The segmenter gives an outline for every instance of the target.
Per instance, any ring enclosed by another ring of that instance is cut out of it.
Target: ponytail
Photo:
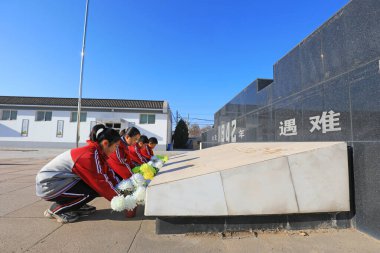
[[[100,144],[103,140],[107,140],[109,142],[109,146],[110,145],[120,140],[120,136],[117,131],[111,128],[108,128],[103,125],[103,124],[99,124],[94,126],[90,134],[90,140],[94,142],[96,142]]]

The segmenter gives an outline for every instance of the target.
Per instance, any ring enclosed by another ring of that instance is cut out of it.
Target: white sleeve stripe
[[[149,148],[147,146],[147,152],[149,156],[153,156],[152,155]]]
[[[106,174],[102,174],[104,177],[107,183],[110,185],[111,189],[113,189],[117,195],[118,194],[120,193],[115,189],[113,185],[109,180],[108,176]]]
[[[99,151],[95,150],[95,154],[93,155],[95,155],[95,159],[97,168],[97,171],[100,175],[102,172],[101,167],[99,161],[98,152]]]
[[[117,157],[120,162],[123,163],[122,159],[121,159],[119,150],[117,147],[116,151]]]
[[[121,181],[117,178],[119,177],[116,177],[115,173],[112,168],[109,167],[109,171],[110,169],[112,173],[114,178],[117,182],[118,183]]]
[[[115,189],[113,185],[109,180],[107,175],[102,173],[102,172],[99,161],[98,152],[99,151],[95,150],[95,158],[96,162],[97,170],[99,174],[103,175],[103,176],[108,184],[110,185],[111,189],[112,189],[116,192],[115,193],[119,194],[117,190]],[[113,170],[112,171],[113,173]]]
[[[139,158],[141,162],[146,162],[144,160],[137,149],[137,146],[135,146],[135,151]]]
[[[130,164],[128,164],[124,161],[122,160],[119,152],[119,149],[116,149],[116,153],[119,161],[124,165],[126,166],[130,173],[132,173],[131,169],[129,165]]]

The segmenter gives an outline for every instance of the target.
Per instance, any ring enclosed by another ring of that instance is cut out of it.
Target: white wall
[[[153,137],[157,137],[159,145],[165,145],[168,143],[167,132],[167,122],[168,114],[162,114],[148,113],[151,114],[155,114],[155,124],[139,124],[140,117],[140,113],[130,113],[108,112],[87,112],[87,121],[94,121],[97,119],[105,120],[109,119],[110,121],[123,119],[131,123],[140,130],[141,134],[149,136],[147,138]]]
[[[139,119],[140,115],[138,114],[133,114],[135,115],[131,115],[131,116],[136,123],[136,127],[140,130],[141,134],[148,136],[148,138],[152,137],[156,137],[158,141],[158,144],[167,144],[167,136],[166,131],[167,127],[166,125],[167,115],[165,114],[156,114],[155,124],[139,124]]]
[[[0,120],[0,141],[13,141],[36,142],[76,142],[76,132],[77,122],[70,122],[70,117],[71,111],[52,111],[52,121],[35,121],[36,110],[17,110],[17,120]],[[90,131],[91,121],[103,120],[116,121],[120,121],[120,119],[135,123],[135,125],[141,132],[149,137],[156,137],[160,145],[166,145],[168,140],[167,135],[167,114],[159,114],[155,113],[156,117],[155,124],[139,124],[140,113],[99,112],[87,112],[87,117],[86,122],[81,122],[80,127],[80,142],[85,142],[88,138]],[[27,118],[29,122],[28,137],[21,137],[22,120]],[[62,138],[56,137],[57,125],[58,120],[64,120],[64,129]]]

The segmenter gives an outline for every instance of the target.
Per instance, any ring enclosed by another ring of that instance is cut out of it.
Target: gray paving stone
[[[9,218],[0,218],[0,252],[4,253],[9,252],[24,252],[29,248],[55,230],[61,226],[59,223],[46,219]],[[52,252],[50,251],[44,251],[47,252]]]
[[[20,189],[32,186],[33,184],[30,183],[30,184],[19,182],[14,182],[6,181],[1,183],[0,184],[0,195],[3,195],[11,192],[16,191]]]
[[[66,224],[51,234],[45,239],[34,246],[27,252],[51,252],[55,251],[62,252],[127,252],[129,247],[140,227],[141,221],[114,220],[104,219],[104,216],[97,216],[100,218],[89,221],[80,221],[70,224]]]
[[[35,186],[34,185],[15,191],[14,191],[8,194],[1,195],[0,198],[0,216],[3,216],[7,214],[22,208],[30,205],[40,200],[41,199],[34,195],[35,190]]]

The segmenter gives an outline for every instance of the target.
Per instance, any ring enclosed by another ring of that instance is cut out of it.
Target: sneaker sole
[[[79,216],[76,218],[72,220],[68,221],[63,220],[61,217],[57,216],[56,216],[52,213],[47,210],[44,212],[44,216],[47,218],[54,219],[56,219],[56,221],[63,224],[67,223],[71,223],[77,221],[79,218]]]
[[[71,223],[72,223],[78,220],[80,218],[78,217],[74,219],[69,221],[62,220],[61,218],[56,218],[57,222],[64,224]]]
[[[57,216],[55,217],[53,216],[56,220],[58,223],[66,224],[68,223],[72,223],[78,220],[79,218],[79,216],[78,216],[75,218],[71,220],[67,221],[68,220],[63,220],[61,217]]]

